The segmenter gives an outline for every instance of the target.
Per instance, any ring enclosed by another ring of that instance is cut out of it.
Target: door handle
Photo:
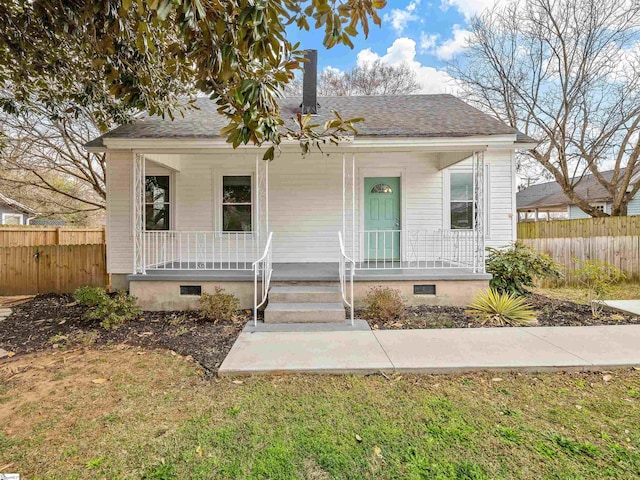
[[[396,220],[395,224],[398,230],[400,227],[400,222],[399,218],[396,218]]]

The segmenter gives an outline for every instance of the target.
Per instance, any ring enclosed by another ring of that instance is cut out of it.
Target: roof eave
[[[456,148],[485,150],[490,146],[494,148],[516,148],[516,134],[502,134],[500,135],[483,135],[454,137],[450,136],[432,137],[371,136],[360,136],[343,140],[336,148],[343,149],[355,149],[371,147],[382,148],[418,148],[447,149]],[[109,150],[151,150],[155,151],[167,149],[178,150],[233,148],[223,137],[205,138],[118,138],[108,137],[103,139],[103,147],[85,146],[89,151],[103,152]],[[295,140],[285,140],[280,147],[298,146],[299,142]],[[242,145],[237,149],[256,149],[255,145]],[[258,148],[267,148],[267,144]]]

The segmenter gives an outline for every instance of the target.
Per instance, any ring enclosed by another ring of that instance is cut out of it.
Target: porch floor
[[[439,262],[428,268],[418,269],[410,268],[407,262],[386,263],[385,269],[381,261],[376,269],[356,270],[354,281],[422,280],[486,280],[491,278],[490,274],[475,273],[469,268],[452,267],[444,262]],[[211,264],[206,265],[209,269],[203,267],[196,269],[189,269],[187,264],[182,265],[182,269],[177,269],[179,265],[170,265],[165,268],[149,269],[146,275],[129,275],[127,279],[138,281],[169,281],[173,280],[188,281],[254,281],[254,270],[231,270],[235,264],[231,264],[216,264],[216,271]],[[272,282],[294,281],[317,282],[339,282],[338,262],[309,263],[273,263]]]

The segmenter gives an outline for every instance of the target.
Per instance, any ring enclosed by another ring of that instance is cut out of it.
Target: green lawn
[[[390,479],[637,478],[640,473],[640,371],[612,371],[605,381],[604,374],[478,374],[462,376],[344,377],[318,376],[275,376],[238,380],[201,378],[196,364],[167,353],[115,350],[72,352],[18,358],[0,367],[0,471],[22,472],[25,478],[116,478],[182,479],[239,478],[297,479],[360,478]]]

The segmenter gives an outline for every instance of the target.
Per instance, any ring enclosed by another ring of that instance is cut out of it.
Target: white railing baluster
[[[382,270],[395,268],[395,256],[399,258],[399,268],[406,269],[464,269],[468,270],[474,268],[474,230],[448,230],[438,229],[436,230],[364,230],[358,233],[362,241],[362,259],[357,265],[357,269],[364,270]],[[400,252],[395,249],[395,234],[398,234]]]
[[[258,244],[256,235],[252,232],[182,231],[144,231],[142,240],[145,252],[143,263],[148,270],[241,270],[248,271],[252,270],[255,259],[262,253]],[[220,239],[216,247],[216,238]]]

